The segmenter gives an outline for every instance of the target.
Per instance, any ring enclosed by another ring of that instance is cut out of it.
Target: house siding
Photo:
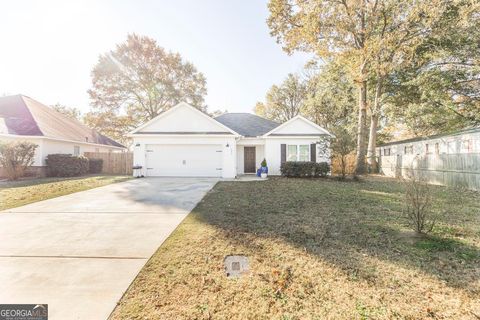
[[[280,144],[303,144],[309,146],[318,142],[322,136],[330,135],[327,131],[299,115],[279,126],[275,123],[267,128],[261,128],[268,120],[264,119],[259,123],[258,116],[241,114],[236,116],[239,120],[234,127],[238,127],[239,123],[244,123],[241,127],[243,134],[227,127],[221,120],[231,120],[232,115],[225,115],[218,117],[220,121],[214,119],[185,103],[181,103],[134,130],[129,134],[134,140],[134,165],[143,167],[143,175],[148,176],[148,171],[153,175],[168,175],[167,170],[178,172],[177,168],[192,162],[195,158],[182,148],[178,149],[178,153],[184,155],[170,163],[168,158],[155,158],[154,154],[148,155],[148,159],[152,159],[152,163],[159,164],[155,169],[153,164],[150,169],[146,168],[147,151],[146,146],[155,144],[190,145],[221,145],[223,149],[222,178],[231,178],[244,173],[244,149],[247,145],[256,148],[255,168],[260,167],[261,161],[265,158],[271,175],[280,175]],[[316,150],[317,154],[316,158],[317,162],[329,161],[329,145],[317,145]],[[197,168],[199,177],[207,171],[207,166],[203,165]],[[191,174],[192,166],[186,166],[179,174]],[[173,148],[163,148],[164,152],[175,152]],[[323,153],[319,151],[321,147],[328,149]],[[207,147],[203,155],[207,155]],[[276,134],[281,136],[268,136]],[[198,148],[196,152],[201,152]],[[155,152],[152,148],[151,152]]]
[[[73,154],[74,150],[74,146],[80,146],[80,153],[82,156],[84,152],[94,152],[98,149],[99,152],[117,152],[122,151],[122,149],[106,146],[97,145],[89,144],[81,142],[66,142],[53,140],[42,138],[32,138],[30,137],[26,138],[15,136],[3,136],[0,138],[2,142],[23,141],[34,143],[38,146],[35,153],[34,161],[33,166],[41,167],[42,166],[46,166],[46,157],[50,154],[54,154],[58,153],[63,154]]]
[[[42,147],[42,160],[40,165],[45,166],[46,164],[46,157],[50,154],[74,154],[74,146],[80,146],[80,151],[79,155],[84,155],[85,152],[118,152],[123,151],[116,148],[112,148],[114,147],[96,145],[79,142],[66,142],[51,140],[44,140]]]
[[[419,174],[430,183],[444,185],[480,190],[480,129],[477,131],[473,131],[423,139],[416,141],[401,141],[380,146],[376,149],[379,160],[379,167],[380,173],[390,177],[408,177],[412,171]]]
[[[307,138],[283,137],[281,138],[266,138],[265,147],[265,157],[267,161],[269,168],[269,174],[274,175],[280,175],[281,173],[280,169],[281,163],[281,145],[284,144],[308,145],[310,149],[311,144],[316,144],[316,163],[325,162],[330,163],[330,149],[328,143],[325,145],[317,144],[320,138]],[[322,150],[321,148],[327,148]]]
[[[121,152],[122,149],[106,146],[102,146],[83,143],[64,142],[60,141],[50,140],[42,138],[28,138],[8,136],[2,136],[0,141],[6,143],[16,141],[20,142],[21,141],[30,142],[37,145],[35,152],[34,161],[31,167],[27,170],[26,174],[29,176],[46,176],[46,157],[50,154],[60,153],[61,154],[73,154],[75,145],[80,147],[80,156],[85,152]],[[0,167],[0,177],[4,177],[5,173],[2,167]]]

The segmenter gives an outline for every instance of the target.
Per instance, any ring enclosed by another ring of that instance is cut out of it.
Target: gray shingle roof
[[[248,113],[226,113],[219,116],[214,119],[226,126],[243,136],[248,137],[254,137],[261,136],[275,128],[281,124],[256,115]]]
[[[56,139],[77,141],[125,148],[124,146],[86,126],[75,119],[71,119],[31,98],[21,95],[0,97],[0,134],[8,134],[24,136],[43,136]]]

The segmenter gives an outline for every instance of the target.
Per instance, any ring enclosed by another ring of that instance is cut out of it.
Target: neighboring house
[[[62,154],[83,155],[84,152],[119,152],[127,150],[124,146],[98,133],[94,130],[87,127],[75,119],[71,119],[31,98],[21,95],[0,97],[0,142],[19,141],[28,141],[38,145],[35,156],[35,161],[31,170],[41,175],[45,173],[46,157],[50,154]]]
[[[413,171],[421,174],[423,178],[432,183],[453,186],[458,186],[480,190],[480,127],[477,127],[446,134],[441,134],[432,136],[415,138],[381,144],[377,148],[377,154],[379,157],[379,168],[381,173],[387,176],[394,177],[408,177]]]
[[[227,113],[214,118],[185,103],[179,104],[134,130],[128,135],[133,138],[134,152],[134,165],[142,166],[146,176],[187,176],[232,178],[238,175],[255,173],[264,157],[269,168],[269,174],[279,175],[281,163],[287,161],[300,161],[329,162],[330,152],[328,142],[323,144],[324,139],[332,136],[329,132],[300,115],[282,124],[248,113]]]
[[[386,143],[378,146],[377,149],[377,155],[381,156],[402,155],[408,155],[449,154],[480,153],[480,127],[477,127],[446,134],[441,134],[425,137],[420,137]]]

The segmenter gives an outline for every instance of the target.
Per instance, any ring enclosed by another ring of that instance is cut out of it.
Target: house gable
[[[182,102],[131,132],[131,134],[237,134],[235,132],[199,110],[186,103]]]
[[[265,136],[306,136],[313,135],[311,136],[324,135],[331,135],[329,132],[316,124],[301,116],[297,116],[284,123],[276,128],[265,134]]]

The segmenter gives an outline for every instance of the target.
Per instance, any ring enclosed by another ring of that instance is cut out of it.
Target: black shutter
[[[281,164],[284,164],[286,161],[286,144],[281,144]]]
[[[310,161],[312,162],[316,162],[316,144],[311,144],[310,147]]]

